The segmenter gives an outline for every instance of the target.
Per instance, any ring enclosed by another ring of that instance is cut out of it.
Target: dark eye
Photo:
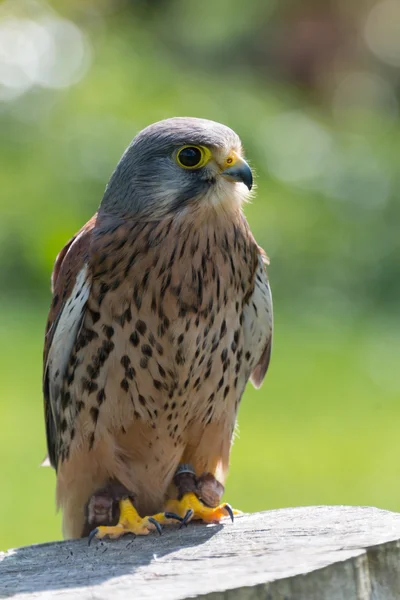
[[[207,152],[202,147],[192,146],[185,146],[179,150],[176,156],[177,161],[179,165],[185,168],[190,169],[198,168],[202,166],[206,163],[208,159]]]

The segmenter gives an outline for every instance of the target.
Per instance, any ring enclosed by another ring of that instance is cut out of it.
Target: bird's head
[[[238,207],[246,200],[253,183],[252,171],[242,156],[242,149],[240,140],[236,133],[226,126],[209,120],[194,118],[171,118],[151,125],[143,130],[135,137],[118,164],[107,186],[101,206],[103,211],[127,216],[132,215],[147,218],[160,218],[184,211],[189,207],[207,206],[220,207]]]

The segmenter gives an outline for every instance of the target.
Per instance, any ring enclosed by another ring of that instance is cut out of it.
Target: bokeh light
[[[374,5],[371,9],[367,18],[365,26],[365,37],[367,44],[380,60],[388,64],[396,67],[400,67],[400,37],[399,33],[400,11],[400,5],[398,0],[385,0]]]
[[[27,18],[18,18],[12,15],[14,8],[13,3],[9,2],[0,8],[0,101],[11,101],[37,86],[53,89],[65,88],[78,82],[85,74],[89,68],[91,55],[89,42],[81,30],[73,23],[56,15],[44,4],[35,4],[38,13],[35,20]],[[32,2],[26,5],[32,11]],[[24,4],[17,3],[22,9]]]

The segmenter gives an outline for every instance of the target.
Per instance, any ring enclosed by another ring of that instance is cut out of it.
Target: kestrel
[[[63,529],[65,537],[117,537],[128,532],[142,535],[161,528],[159,524],[196,519],[212,523],[233,512],[228,504],[220,504],[228,469],[230,451],[239,404],[249,377],[257,388],[261,385],[269,364],[272,333],[272,304],[264,251],[257,245],[241,209],[253,184],[252,171],[244,159],[240,139],[234,131],[216,122],[194,118],[172,118],[150,125],[135,137],[112,174],[97,213],[66,245],[56,259],[52,279],[53,297],[46,330],[44,354],[44,387],[46,432],[49,458],[57,473],[57,504],[63,511]]]

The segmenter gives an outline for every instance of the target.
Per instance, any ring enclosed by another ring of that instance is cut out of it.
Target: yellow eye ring
[[[209,161],[211,157],[211,153],[209,149],[205,147],[201,146],[189,145],[185,145],[178,149],[176,153],[176,160],[179,166],[183,168],[191,170],[198,169],[202,167]]]

